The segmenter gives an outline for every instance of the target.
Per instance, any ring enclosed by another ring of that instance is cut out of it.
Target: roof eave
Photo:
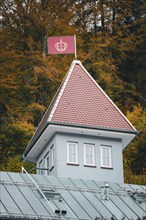
[[[132,134],[136,136],[136,134],[137,136],[140,132],[136,130],[130,130],[114,128],[108,128],[96,126],[84,125],[76,124],[72,124],[60,122],[53,122],[47,121],[47,123],[45,123],[43,127],[39,130],[37,134],[34,134],[34,135],[27,147],[22,156],[22,160],[23,159],[25,160],[27,156],[33,147],[39,139],[43,133],[47,128],[50,125],[60,126],[67,127],[71,127],[83,129],[88,129],[104,131],[122,133]]]
[[[45,123],[43,127],[39,130],[37,134],[35,132],[32,138],[26,148],[24,152],[21,157],[22,160],[26,160],[27,155],[33,147],[37,141],[43,133],[46,128],[49,124],[50,123]]]
[[[75,124],[60,122],[48,122],[48,124],[51,124],[65,126],[74,127],[83,128],[94,129],[99,130],[112,131],[116,132],[129,133],[133,134],[138,135],[140,132],[136,130],[131,130],[116,128],[112,128],[97,126],[87,125],[81,124],[83,125],[79,124]]]

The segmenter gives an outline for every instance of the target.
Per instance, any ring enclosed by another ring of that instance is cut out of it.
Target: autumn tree
[[[68,10],[70,4],[66,1],[50,1],[14,0],[10,1],[4,0],[0,2],[1,10],[1,22],[2,26],[1,31],[1,78],[1,94],[0,98],[1,106],[1,122],[2,126],[1,139],[1,147],[2,149],[1,160],[4,164],[8,159],[14,155],[22,154],[29,141],[31,136],[41,119],[47,106],[48,106],[60,83],[62,81],[65,67],[70,61],[66,59],[63,63],[62,57],[45,58],[41,56],[42,49],[45,35],[46,36],[57,34],[62,31],[66,34],[66,32],[71,30],[68,20],[71,15]],[[67,19],[63,19],[65,13]],[[61,12],[60,8],[64,9]]]
[[[146,168],[145,164],[146,158],[146,112],[139,104],[138,106],[134,106],[134,110],[132,112],[128,111],[127,114],[128,119],[130,120],[140,133],[139,134],[135,139],[124,151],[125,160],[125,164],[126,166],[128,162],[128,168],[129,166],[131,170],[134,175],[145,175],[146,173]]]
[[[145,139],[142,126],[137,125],[137,119],[133,117],[137,115],[138,121],[144,124],[145,96],[145,38],[145,13],[146,5],[143,0],[128,1],[118,0],[101,0],[97,1],[93,0],[40,0],[36,1],[30,0],[0,0],[1,14],[1,28],[0,32],[1,50],[0,57],[1,63],[0,67],[1,75],[1,94],[0,98],[1,106],[0,110],[1,114],[1,124],[2,130],[0,135],[2,154],[1,153],[2,169],[8,170],[13,159],[16,162],[24,150],[34,131],[57,90],[74,57],[73,55],[67,56],[62,55],[54,56],[42,56],[42,50],[44,47],[44,37],[59,35],[68,35],[77,34],[77,54],[87,69],[95,79],[124,113],[128,116],[131,121],[141,133],[124,153],[126,172],[126,179],[129,172],[133,179],[128,181],[134,181],[135,175],[143,175],[144,161],[139,159],[145,150]]]

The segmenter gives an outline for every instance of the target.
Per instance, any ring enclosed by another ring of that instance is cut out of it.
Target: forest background
[[[125,182],[140,184],[146,184],[145,179],[146,170],[145,166],[146,156],[146,114],[145,110],[146,96],[146,77],[145,73],[146,65],[146,3],[142,0],[39,0],[0,0],[1,12],[1,22],[0,37],[1,51],[0,56],[1,63],[0,67],[1,71],[1,92],[0,99],[1,105],[0,109],[1,117],[0,121],[1,125],[0,139],[1,149],[0,157],[2,171],[21,171],[21,164],[28,170],[35,165],[19,160],[22,154],[33,134],[45,111],[52,99],[72,62],[74,55],[52,55],[42,56],[44,37],[49,36],[54,36],[71,35],[76,34],[77,38],[77,52],[78,58],[89,72],[132,123],[140,133],[130,145],[123,151],[124,164]]]

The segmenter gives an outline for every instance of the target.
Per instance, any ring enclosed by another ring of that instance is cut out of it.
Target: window
[[[43,167],[44,169],[43,165],[43,161],[42,159],[39,163],[39,174],[43,175]]]
[[[112,168],[112,159],[111,156],[112,158],[111,151],[111,146],[101,146],[101,167]]]
[[[54,164],[54,146],[53,144],[50,150],[50,172],[52,168],[53,170]]]
[[[84,165],[93,166],[95,166],[95,145],[93,144],[84,144]]]
[[[72,164],[78,164],[78,143],[74,142],[67,142],[67,163]]]
[[[49,154],[47,158],[46,159],[46,163],[48,171],[47,169],[47,175],[49,175]]]
[[[45,172],[46,175],[49,175],[50,163],[49,152],[48,152],[45,157],[44,160],[45,158],[45,167],[47,170]]]

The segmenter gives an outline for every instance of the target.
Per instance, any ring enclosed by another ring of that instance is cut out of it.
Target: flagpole
[[[46,57],[46,42],[47,44],[46,40],[47,42],[47,38],[46,35],[43,39],[43,43],[42,56],[45,57]]]
[[[75,52],[75,59],[77,59],[77,55],[76,44],[76,34],[74,34],[74,40]]]

